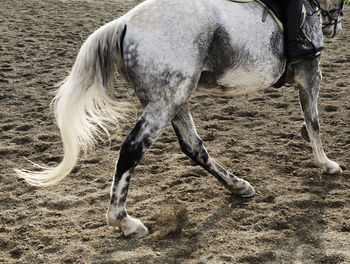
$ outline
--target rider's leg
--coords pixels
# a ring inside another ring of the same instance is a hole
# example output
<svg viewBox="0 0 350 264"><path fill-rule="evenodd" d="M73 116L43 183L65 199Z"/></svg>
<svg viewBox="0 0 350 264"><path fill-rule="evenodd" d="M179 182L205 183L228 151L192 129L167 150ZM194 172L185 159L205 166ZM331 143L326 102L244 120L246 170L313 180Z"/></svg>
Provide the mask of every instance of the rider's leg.
<svg viewBox="0 0 350 264"><path fill-rule="evenodd" d="M317 48L315 51L312 47L308 47L299 42L297 38L300 30L301 15L302 7L302 0L285 0L280 2L285 4L282 9L283 9L283 15L284 33L285 53L288 63L293 64L298 62L304 57L313 56L322 51L323 47Z"/></svg>

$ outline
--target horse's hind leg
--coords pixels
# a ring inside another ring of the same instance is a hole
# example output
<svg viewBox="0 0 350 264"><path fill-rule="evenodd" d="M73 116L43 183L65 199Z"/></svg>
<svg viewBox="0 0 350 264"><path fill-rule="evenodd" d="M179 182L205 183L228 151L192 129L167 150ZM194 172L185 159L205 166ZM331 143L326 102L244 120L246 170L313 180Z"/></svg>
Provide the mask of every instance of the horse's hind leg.
<svg viewBox="0 0 350 264"><path fill-rule="evenodd" d="M120 227L126 237L142 237L147 235L148 231L147 229L140 220L130 217L127 213L125 205L131 175L134 169L148 147L157 139L164 129L171 118L172 114L165 110L161 113L157 110L158 108L150 105L145 108L141 116L133 129L122 144L116 168L116 172L112 186L110 205L107 214L107 220L109 225Z"/></svg>
<svg viewBox="0 0 350 264"><path fill-rule="evenodd" d="M233 193L242 197L249 197L254 196L255 192L252 186L248 182L237 177L228 172L214 160L210 157L204 146L202 141L197 134L190 112L186 104L177 112L177 114L172 121L172 124L178 138L182 151L188 156L205 169L212 174L227 188Z"/></svg>
<svg viewBox="0 0 350 264"><path fill-rule="evenodd" d="M312 146L313 151L315 159L315 164L322 169L325 173L332 174L337 174L342 172L341 168L337 163L332 161L328 159L324 151L321 140L320 135L320 130L318 114L317 107L317 99L322 78L321 73L318 67L315 67L316 71L313 73L308 70L312 67L302 68L307 66L300 65L299 72L297 69L295 79L299 89L299 93L300 101L304 116L305 122L305 126L307 131L308 137L305 133L302 128L303 137L307 140L309 139Z"/></svg>

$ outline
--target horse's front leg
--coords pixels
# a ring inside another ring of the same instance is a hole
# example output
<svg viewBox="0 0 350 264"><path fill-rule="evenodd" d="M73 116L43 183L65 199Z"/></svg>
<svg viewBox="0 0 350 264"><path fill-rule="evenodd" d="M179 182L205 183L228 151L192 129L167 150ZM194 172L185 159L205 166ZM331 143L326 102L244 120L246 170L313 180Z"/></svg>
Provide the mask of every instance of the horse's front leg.
<svg viewBox="0 0 350 264"><path fill-rule="evenodd" d="M299 89L299 94L301 106L304 116L305 121L305 125L307 132L313 151L315 160L315 164L322 169L324 173L331 174L338 174L342 172L342 170L339 165L335 162L328 159L324 151L321 140L320 133L320 129L317 106L317 99L321 82L322 77L320 69L317 66L314 74L310 73L310 70L305 70L301 67L301 71L295 71L297 72L295 80ZM303 137L307 139L306 135Z"/></svg>

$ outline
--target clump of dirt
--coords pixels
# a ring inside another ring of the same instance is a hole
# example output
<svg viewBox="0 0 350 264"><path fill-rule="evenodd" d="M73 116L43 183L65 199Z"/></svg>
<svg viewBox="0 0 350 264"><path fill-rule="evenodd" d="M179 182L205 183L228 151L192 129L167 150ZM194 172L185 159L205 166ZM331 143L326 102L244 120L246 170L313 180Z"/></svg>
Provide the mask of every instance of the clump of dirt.
<svg viewBox="0 0 350 264"><path fill-rule="evenodd" d="M184 229L188 224L188 214L187 210L185 206L179 203L174 203L170 204L162 205L157 214L153 218L157 223L156 227L157 231L153 235L160 238L180 238Z"/></svg>

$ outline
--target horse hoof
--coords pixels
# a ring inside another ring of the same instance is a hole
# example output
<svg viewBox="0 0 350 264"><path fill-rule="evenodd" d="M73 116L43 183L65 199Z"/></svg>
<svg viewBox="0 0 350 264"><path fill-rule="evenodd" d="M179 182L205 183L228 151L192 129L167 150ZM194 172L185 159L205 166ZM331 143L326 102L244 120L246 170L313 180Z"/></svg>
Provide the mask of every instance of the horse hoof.
<svg viewBox="0 0 350 264"><path fill-rule="evenodd" d="M336 162L330 161L329 162L326 167L323 168L323 172L326 174L334 175L341 174L343 172L341 168Z"/></svg>
<svg viewBox="0 0 350 264"><path fill-rule="evenodd" d="M246 190L239 193L239 195L243 198L249 198L255 196L256 193L254 188L251 186L248 187L250 188Z"/></svg>
<svg viewBox="0 0 350 264"><path fill-rule="evenodd" d="M126 225L124 230L122 226L122 228L123 232L126 237L133 238L141 238L147 236L149 232L148 230L143 224L140 220L133 218L129 216L127 219L128 223Z"/></svg>
<svg viewBox="0 0 350 264"><path fill-rule="evenodd" d="M143 224L140 220L133 218L128 215L127 215L123 218L121 220L117 220L114 213L112 211L108 211L106 216L108 225L114 227L118 226L126 237L133 238L139 238L147 236L148 232L148 230Z"/></svg>
<svg viewBox="0 0 350 264"><path fill-rule="evenodd" d="M244 180L240 180L239 184L236 185L239 185L234 193L238 195L243 198L246 198L253 197L255 194L256 193L254 189L249 182L248 182Z"/></svg>

